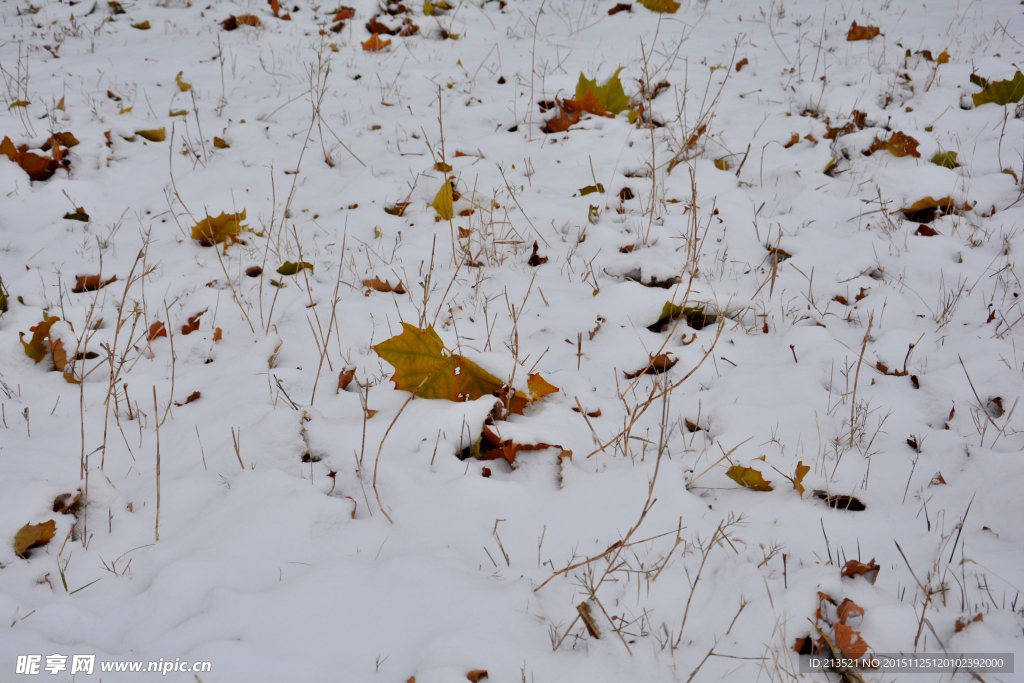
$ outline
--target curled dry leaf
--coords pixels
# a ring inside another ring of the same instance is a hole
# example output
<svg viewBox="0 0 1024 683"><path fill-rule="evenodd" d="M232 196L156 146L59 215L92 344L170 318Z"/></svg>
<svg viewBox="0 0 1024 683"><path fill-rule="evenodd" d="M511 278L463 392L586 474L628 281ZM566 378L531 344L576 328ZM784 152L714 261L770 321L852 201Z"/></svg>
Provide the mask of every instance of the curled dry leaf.
<svg viewBox="0 0 1024 683"><path fill-rule="evenodd" d="M100 275L94 275L88 276L78 275L76 278L76 284L72 291L74 293L81 293L100 289L117 280L116 275L105 281L102 280Z"/></svg>
<svg viewBox="0 0 1024 683"><path fill-rule="evenodd" d="M973 619L968 619L964 617L958 618L955 624L955 632L959 633L972 623L979 622L983 622L983 614L979 612Z"/></svg>
<svg viewBox="0 0 1024 683"><path fill-rule="evenodd" d="M77 207L75 211L66 213L63 218L67 220L76 220L82 222L88 222L90 218L88 213L81 207Z"/></svg>
<svg viewBox="0 0 1024 683"><path fill-rule="evenodd" d="M64 493L57 496L53 503L52 511L64 514L73 513L82 496L81 488L76 494L68 493Z"/></svg>
<svg viewBox="0 0 1024 683"><path fill-rule="evenodd" d="M363 280L362 284L366 287L378 292L385 292L383 293L393 292L399 294L403 294L407 292L400 280L394 287L387 280L383 281L378 277L376 276L372 279Z"/></svg>
<svg viewBox="0 0 1024 683"><path fill-rule="evenodd" d="M837 612L840 620L845 624L852 627L857 626L863 618L865 613L864 609L847 597L837 608Z"/></svg>
<svg viewBox="0 0 1024 683"><path fill-rule="evenodd" d="M286 262L275 271L281 275L287 276L296 275L304 269L309 269L312 273L314 269L313 265L307 262Z"/></svg>
<svg viewBox="0 0 1024 683"><path fill-rule="evenodd" d="M246 269L245 274L250 277L259 277L263 271L262 267L258 266L252 266Z"/></svg>
<svg viewBox="0 0 1024 683"><path fill-rule="evenodd" d="M336 14L332 20L332 22L343 21L347 20L355 16L355 12L354 8L346 6L341 6L339 10Z"/></svg>
<svg viewBox="0 0 1024 683"><path fill-rule="evenodd" d="M626 11L627 12L631 12L631 5L624 3L620 3L608 11L608 15L614 15L620 12Z"/></svg>
<svg viewBox="0 0 1024 683"><path fill-rule="evenodd" d="M646 374L658 374L666 372L677 364L678 359L672 357L668 354L661 353L650 357L648 366L632 373L624 373L626 378L630 379L634 379Z"/></svg>
<svg viewBox="0 0 1024 683"><path fill-rule="evenodd" d="M67 352L63 346L63 342L59 339L55 340L51 338L51 353L54 363L55 369L61 372L66 382L73 384L80 384L81 380L77 379L74 374L73 364L69 364L69 358Z"/></svg>
<svg viewBox="0 0 1024 683"><path fill-rule="evenodd" d="M201 317L208 309L204 309L204 310L188 318L188 323L182 326L182 334L187 335L198 330L200 325L199 321Z"/></svg>
<svg viewBox="0 0 1024 683"><path fill-rule="evenodd" d="M739 484L743 487L757 491L769 491L773 490L771 483L765 480L762 475L758 470L751 468L734 465L725 473L728 477Z"/></svg>
<svg viewBox="0 0 1024 683"><path fill-rule="evenodd" d="M599 628L591 613L589 605L585 602L581 602L577 607L577 610L589 634L596 639L600 639L601 633Z"/></svg>
<svg viewBox="0 0 1024 683"><path fill-rule="evenodd" d="M850 659L861 659L867 652L869 647L866 641L861 637L860 633L854 630L842 622L837 622L834 628L836 645L844 657Z"/></svg>
<svg viewBox="0 0 1024 683"><path fill-rule="evenodd" d="M193 392L188 396L184 402L175 402L175 406L181 407L188 404L193 402L201 398L201 392L197 390Z"/></svg>
<svg viewBox="0 0 1024 683"><path fill-rule="evenodd" d="M749 62L747 58L743 58L736 64L735 68L737 72L741 71L743 67L749 64Z"/></svg>
<svg viewBox="0 0 1024 683"><path fill-rule="evenodd" d="M382 40L377 33L373 33L370 39L361 43L362 49L365 51L379 51L391 44L391 40Z"/></svg>
<svg viewBox="0 0 1024 683"><path fill-rule="evenodd" d="M213 338L214 341L219 341L223 339L223 333L222 328L217 327L214 331Z"/></svg>
<svg viewBox="0 0 1024 683"><path fill-rule="evenodd" d="M214 147L218 149L227 149L231 146L222 138L218 137L214 137L213 142Z"/></svg>
<svg viewBox="0 0 1024 683"><path fill-rule="evenodd" d="M137 130L135 133L146 140L156 142L163 142L166 138L166 129L164 128L157 129Z"/></svg>
<svg viewBox="0 0 1024 683"><path fill-rule="evenodd" d="M467 679L473 683L477 683L484 678L488 678L488 674L487 670L472 670L467 675Z"/></svg>
<svg viewBox="0 0 1024 683"><path fill-rule="evenodd" d="M67 159L63 165L61 161L68 151L64 148L55 147L51 156L41 156L28 151L27 145L15 146L8 136L4 138L0 145L0 155L4 155L23 169L33 181L44 181L50 178L58 169L67 167Z"/></svg>
<svg viewBox="0 0 1024 683"><path fill-rule="evenodd" d="M874 585L881 567L876 563L874 558L868 563L863 563L856 560L848 560L841 570L841 576L848 578L854 578L858 576L864 576Z"/></svg>
<svg viewBox="0 0 1024 683"><path fill-rule="evenodd" d="M186 92L192 89L192 85L184 81L182 77L183 75L183 71L181 71L176 75L175 80L181 92Z"/></svg>
<svg viewBox="0 0 1024 683"><path fill-rule="evenodd" d="M813 495L821 500L825 501L827 505L835 509L851 511L862 511L867 508L860 500L852 496L844 495L840 494L834 495L822 490L814 490Z"/></svg>
<svg viewBox="0 0 1024 683"><path fill-rule="evenodd" d="M338 384L336 393L340 391L345 390L354 379L355 377L356 369L354 366L350 368L342 370L339 375Z"/></svg>
<svg viewBox="0 0 1024 683"><path fill-rule="evenodd" d="M40 524L27 524L20 529L15 536L14 547L15 553L24 559L28 550L34 547L39 547L48 544L55 534L56 524L54 520L50 520Z"/></svg>
<svg viewBox="0 0 1024 683"><path fill-rule="evenodd" d="M869 26L860 26L854 21L849 30L846 40L848 41L869 40L879 35L881 30L877 27Z"/></svg>
<svg viewBox="0 0 1024 683"><path fill-rule="evenodd" d="M547 262L549 257L540 257L538 253L539 249L539 245L537 241L535 241L532 248L532 252L527 262L531 267L536 267Z"/></svg>
<svg viewBox="0 0 1024 683"><path fill-rule="evenodd" d="M23 346L26 354L37 363L41 362L45 357L47 352L44 342L49 336L52 325L60 320L58 316L48 317L44 312L44 320L29 329L32 334L32 338L29 342L25 342L23 333L18 332Z"/></svg>
<svg viewBox="0 0 1024 683"><path fill-rule="evenodd" d="M802 461L799 460L792 480L794 489L798 491L799 495L803 495L805 491L804 487L802 484L803 479L810 470L810 466L803 465Z"/></svg>

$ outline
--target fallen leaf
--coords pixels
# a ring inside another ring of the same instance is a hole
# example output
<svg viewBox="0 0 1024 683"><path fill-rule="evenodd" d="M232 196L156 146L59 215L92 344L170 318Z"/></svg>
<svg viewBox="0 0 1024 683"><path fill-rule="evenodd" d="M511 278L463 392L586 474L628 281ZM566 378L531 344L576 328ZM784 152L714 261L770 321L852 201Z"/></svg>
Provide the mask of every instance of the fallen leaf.
<svg viewBox="0 0 1024 683"><path fill-rule="evenodd" d="M84 208L78 207L75 212L70 212L65 214L63 218L67 220L75 220L83 222L89 222L89 214L85 212Z"/></svg>
<svg viewBox="0 0 1024 683"><path fill-rule="evenodd" d="M937 153L931 158L931 163L947 168L952 169L956 168L960 166L956 161L958 154L957 152L946 152L944 153Z"/></svg>
<svg viewBox="0 0 1024 683"><path fill-rule="evenodd" d="M936 60L937 64L947 64L950 60L950 56L947 51L944 50L938 57Z"/></svg>
<svg viewBox="0 0 1024 683"><path fill-rule="evenodd" d="M810 470L810 466L803 465L802 461L799 461L795 471L793 479L793 488L798 491L798 494L802 496L805 491L802 481L803 479Z"/></svg>
<svg viewBox="0 0 1024 683"><path fill-rule="evenodd" d="M800 136L796 133L792 134L790 140L783 147L787 149L799 143L800 141Z"/></svg>
<svg viewBox="0 0 1024 683"><path fill-rule="evenodd" d="M577 605L577 610L590 636L596 639L600 639L601 635L600 630L591 613L589 605L585 602L582 602Z"/></svg>
<svg viewBox="0 0 1024 683"><path fill-rule="evenodd" d="M379 51L391 44L391 40L381 40L377 33L373 33L370 39L361 43L362 49L365 51Z"/></svg>
<svg viewBox="0 0 1024 683"><path fill-rule="evenodd" d="M69 360L68 355L60 339L55 340L51 337L50 339L51 353L54 362L55 370L61 372L66 382L73 384L80 384L81 380L77 379L74 374L73 364L69 366Z"/></svg>
<svg viewBox="0 0 1024 683"><path fill-rule="evenodd" d="M82 496L80 488L76 494L66 493L61 494L56 497L53 503L52 511L64 514L73 513Z"/></svg>
<svg viewBox="0 0 1024 683"><path fill-rule="evenodd" d="M867 153L872 154L877 151L883 150L888 151L896 157L910 156L915 157L920 157L917 148L919 144L917 140L901 131L898 131L885 141L881 141L877 136Z"/></svg>
<svg viewBox="0 0 1024 683"><path fill-rule="evenodd" d="M865 563L855 560L848 560L844 565L841 571L841 576L848 578L854 578L858 576L863 576L873 584L875 583L880 567L873 558L869 563Z"/></svg>
<svg viewBox="0 0 1024 683"><path fill-rule="evenodd" d="M850 28L846 39L847 41L868 40L872 39L880 34L880 30L878 27L868 26L860 26L854 21Z"/></svg>
<svg viewBox="0 0 1024 683"><path fill-rule="evenodd" d="M167 337L167 331L163 322L157 321L150 326L148 334L148 341L152 342L159 337Z"/></svg>
<svg viewBox="0 0 1024 683"><path fill-rule="evenodd" d="M663 353L650 357L648 366L642 369L632 373L624 373L626 378L633 379L646 374L658 374L666 372L677 364L678 359Z"/></svg>
<svg viewBox="0 0 1024 683"><path fill-rule="evenodd" d="M259 277L263 271L262 267L258 266L252 266L246 269L245 274L250 277Z"/></svg>
<svg viewBox="0 0 1024 683"><path fill-rule="evenodd" d="M929 483L929 486L946 485L947 483L940 472L937 472L933 477Z"/></svg>
<svg viewBox="0 0 1024 683"><path fill-rule="evenodd" d="M244 25L253 26L260 26L261 24L259 17L252 15L239 15L241 16L230 15L228 19L224 20L221 24L224 29L228 31L232 31L239 27Z"/></svg>
<svg viewBox="0 0 1024 683"><path fill-rule="evenodd" d="M594 193L604 193L605 191L604 187L600 182L595 185L587 186L583 188L579 189L580 196L585 196Z"/></svg>
<svg viewBox="0 0 1024 683"><path fill-rule="evenodd" d="M631 5L623 3L620 3L608 11L608 15L614 15L622 11L631 12Z"/></svg>
<svg viewBox="0 0 1024 683"><path fill-rule="evenodd" d="M188 318L188 323L182 326L182 334L187 335L198 330L200 325L200 317L209 309L204 309L204 310Z"/></svg>
<svg viewBox="0 0 1024 683"><path fill-rule="evenodd" d="M29 549L45 545L55 536L56 524L54 520L50 520L37 525L27 524L20 529L15 536L14 547L15 553L24 559Z"/></svg>
<svg viewBox="0 0 1024 683"><path fill-rule="evenodd" d="M763 479L762 475L758 470L751 468L734 465L725 473L728 477L739 484L743 487L758 491L769 491L773 490L771 483Z"/></svg>
<svg viewBox="0 0 1024 683"><path fill-rule="evenodd" d="M77 145L80 143L71 132L56 132L51 135L41 148L44 151L49 151L52 147L62 145L69 148Z"/></svg>
<svg viewBox="0 0 1024 683"><path fill-rule="evenodd" d="M372 347L378 355L396 368L392 379L399 390L415 392L420 398L460 401L471 401L500 390L504 383L471 361L459 355L450 353L432 327L422 330L403 322L403 333Z"/></svg>
<svg viewBox="0 0 1024 683"><path fill-rule="evenodd" d="M117 280L116 275L105 281L102 280L100 275L94 275L88 276L78 275L76 278L76 284L72 290L73 293L80 293L98 290Z"/></svg>
<svg viewBox="0 0 1024 683"><path fill-rule="evenodd" d="M724 159L716 159L714 162L715 167L719 170L726 171L730 170L731 166L728 160Z"/></svg>
<svg viewBox="0 0 1024 683"><path fill-rule="evenodd" d="M598 86L596 80L588 80L581 71L575 94L575 101L583 103L592 108L596 101L597 111L587 108L583 110L600 115L614 115L628 108L629 99L625 94L619 76L624 67L620 67L603 85Z"/></svg>
<svg viewBox="0 0 1024 683"><path fill-rule="evenodd" d="M1017 71L1012 79L990 82L983 86L982 92L971 95L976 107L986 104L991 103L1003 106L1021 101L1024 96L1024 73Z"/></svg>
<svg viewBox="0 0 1024 683"><path fill-rule="evenodd" d="M400 217L404 215L404 213L407 208L411 203L409 202L399 202L391 207L385 207L384 211L386 213Z"/></svg>
<svg viewBox="0 0 1024 683"><path fill-rule="evenodd" d="M680 3L673 0L640 0L641 4L648 9L655 12L673 14L681 7Z"/></svg>
<svg viewBox="0 0 1024 683"><path fill-rule="evenodd" d="M406 291L400 280L396 286L392 287L388 281L381 281L379 277L376 276L372 279L363 280L362 285L379 292L393 292L399 294L404 294Z"/></svg>
<svg viewBox="0 0 1024 683"><path fill-rule="evenodd" d="M9 105L9 110L18 107L28 107L30 104L30 102L26 100L18 100Z"/></svg>
<svg viewBox="0 0 1024 683"><path fill-rule="evenodd" d="M146 20L139 23L135 23L131 24L131 27L136 29L143 30L149 30L151 27L150 21Z"/></svg>
<svg viewBox="0 0 1024 683"><path fill-rule="evenodd" d="M49 336L52 325L60 320L58 316L49 317L44 313L44 320L29 329L29 331L34 334L29 342L24 342L24 333L19 332L19 336L23 345L26 354L37 363L41 362L46 355L47 351L44 342Z"/></svg>
<svg viewBox="0 0 1024 683"><path fill-rule="evenodd" d="M450 182L446 180L436 195L434 200L431 204L443 220L450 220L454 217L453 202L453 192Z"/></svg>
<svg viewBox="0 0 1024 683"><path fill-rule="evenodd" d="M246 226L241 223L246 219L246 210L244 209L239 213L228 214L223 212L217 217L208 217L193 226L191 235L200 245L209 247L226 241L230 244L238 241L238 235Z"/></svg>
<svg viewBox="0 0 1024 683"><path fill-rule="evenodd" d="M399 29L391 27L377 20L374 16L370 21L366 23L365 27L367 31L373 34L386 35L394 35L398 33Z"/></svg>
<svg viewBox="0 0 1024 683"><path fill-rule="evenodd" d="M345 6L341 6L339 10L336 14L332 20L332 22L343 21L347 20L355 16L355 12L354 8Z"/></svg>
<svg viewBox="0 0 1024 683"><path fill-rule="evenodd" d="M558 445L544 443L528 444L520 444L510 440L502 440L490 426L484 425L481 436L471 450L473 457L479 460L495 460L504 459L514 468L518 452L525 451L544 450L550 448L560 449L560 457L571 457L571 452Z"/></svg>
<svg viewBox="0 0 1024 683"><path fill-rule="evenodd" d="M750 63L749 62L747 58L743 58L736 64L735 69L738 72L745 66Z"/></svg>
<svg viewBox="0 0 1024 683"><path fill-rule="evenodd" d="M27 145L22 145L16 148L8 136L0 144L0 155L4 155L23 169L33 181L44 181L48 179L60 168L65 168L59 161L65 154L55 149L53 155L49 157L35 154L27 151Z"/></svg>
<svg viewBox="0 0 1024 683"><path fill-rule="evenodd" d="M826 504L835 509L853 511L862 511L866 509L865 505L855 497L840 494L838 495L832 495L822 490L815 490L813 493L814 496L826 502Z"/></svg>
<svg viewBox="0 0 1024 683"><path fill-rule="evenodd" d="M199 399L201 396L201 392L197 390L193 392L187 397L185 401L181 403L175 402L175 406L181 407Z"/></svg>
<svg viewBox="0 0 1024 683"><path fill-rule="evenodd" d="M285 262L276 271L279 275L289 276L298 274L303 269L307 269L313 272L314 270L314 266L307 262Z"/></svg>
<svg viewBox="0 0 1024 683"><path fill-rule="evenodd" d="M865 610L847 597L838 607L837 611L839 618L844 624L852 627L857 625L864 618Z"/></svg>
<svg viewBox="0 0 1024 683"><path fill-rule="evenodd" d="M223 339L223 333L222 328L217 327L214 331L213 338L214 341L219 341Z"/></svg>
<svg viewBox="0 0 1024 683"><path fill-rule="evenodd" d="M510 412L522 415L524 413L526 406L538 400L547 395L558 392L559 388L549 383L539 374L536 373L529 376L527 382L528 390L528 394L524 396L517 391L508 402L508 408Z"/></svg>
<svg viewBox="0 0 1024 683"><path fill-rule="evenodd" d="M594 418L601 417L602 414L600 409L596 409L598 410L586 412L587 417ZM574 406L572 409L575 412L579 413L581 412L579 408Z"/></svg>
<svg viewBox="0 0 1024 683"><path fill-rule="evenodd" d="M963 617L958 619L955 623L955 633L959 633L972 623L979 622L983 622L983 613L978 613L974 618L969 620Z"/></svg>
<svg viewBox="0 0 1024 683"><path fill-rule="evenodd" d="M192 85L186 82L182 78L184 72L179 72L175 78L175 80L179 88L182 92L186 92L192 89Z"/></svg>
<svg viewBox="0 0 1024 683"><path fill-rule="evenodd" d="M356 368L354 367L340 371L336 393L340 391L345 390L355 377Z"/></svg>
<svg viewBox="0 0 1024 683"><path fill-rule="evenodd" d="M160 128L158 129L151 129L134 131L136 134L149 141L158 142L163 142L166 138L166 128Z"/></svg>
<svg viewBox="0 0 1024 683"><path fill-rule="evenodd" d="M531 267L536 267L547 262L549 257L540 257L538 253L539 249L538 241L535 241L532 248L532 252L527 262Z"/></svg>
<svg viewBox="0 0 1024 683"><path fill-rule="evenodd" d="M271 7L272 12L275 16L279 16L280 6L279 0L266 0Z"/></svg>
<svg viewBox="0 0 1024 683"><path fill-rule="evenodd" d="M859 632L855 631L844 623L840 622L835 625L835 633L836 645L840 650L845 658L854 659L860 659L866 654L869 648L867 643L861 636Z"/></svg>
<svg viewBox="0 0 1024 683"><path fill-rule="evenodd" d="M559 133L566 131L573 125L579 122L581 118L580 110L567 108L564 101L559 101L558 114L554 117L547 120L541 130L547 134Z"/></svg>
<svg viewBox="0 0 1024 683"><path fill-rule="evenodd" d="M483 678L487 678L488 674L486 670L472 670L467 675L467 679L473 683L476 683Z"/></svg>

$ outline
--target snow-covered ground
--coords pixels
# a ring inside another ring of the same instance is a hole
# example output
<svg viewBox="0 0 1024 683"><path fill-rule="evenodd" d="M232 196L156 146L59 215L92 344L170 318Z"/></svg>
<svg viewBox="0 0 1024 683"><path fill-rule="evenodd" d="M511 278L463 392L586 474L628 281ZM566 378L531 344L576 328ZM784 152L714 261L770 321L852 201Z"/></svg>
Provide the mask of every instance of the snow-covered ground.
<svg viewBox="0 0 1024 683"><path fill-rule="evenodd" d="M799 673L798 639L826 637L839 653L906 653L1024 654L1024 409L1016 410L1024 388L1024 307L1015 263L1024 248L1024 75L1024 8L1015 0L934 3L690 0L670 14L608 0L451 0L447 3L349 1L355 15L338 5L246 2L8 0L0 5L4 149L26 145L53 177L35 181L16 163L0 156L0 277L6 302L0 332L0 680L148 680L161 674L101 672L111 662L175 662L167 681L461 681L487 675L486 681L826 681L840 673ZM461 381L489 373L528 400L520 414L506 414L488 388L460 401L421 397L450 367L396 387L382 341L431 327L443 342ZM571 118L581 74L602 86L617 74L630 105L613 118L586 113L566 131L547 119ZM245 211L244 229L212 248L192 238L197 223ZM382 50L365 49L371 19L397 31ZM72 673L73 655L96 655L94 671ZM911 677L892 670L859 672L866 682ZM915 675L915 680L971 680L964 671ZM876 37L848 41L853 24L881 29ZM974 103L1002 87L1011 103ZM977 672L983 681L1015 681L1013 673ZM50 543L26 547L53 520ZM210 662L209 671L187 673L180 663Z"/></svg>

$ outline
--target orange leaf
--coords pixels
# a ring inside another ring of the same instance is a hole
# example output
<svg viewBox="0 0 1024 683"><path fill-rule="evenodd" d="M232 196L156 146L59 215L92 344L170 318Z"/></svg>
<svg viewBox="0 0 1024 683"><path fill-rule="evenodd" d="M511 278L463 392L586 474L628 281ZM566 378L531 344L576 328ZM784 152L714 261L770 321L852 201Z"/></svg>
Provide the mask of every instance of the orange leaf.
<svg viewBox="0 0 1024 683"><path fill-rule="evenodd" d="M219 328L215 328L213 337L214 341L219 341L223 339L223 334L222 329L218 327Z"/></svg>
<svg viewBox="0 0 1024 683"><path fill-rule="evenodd" d="M209 309L204 309L204 310L196 314L188 319L188 324L182 326L182 334L187 335L198 330L200 324L198 319Z"/></svg>
<svg viewBox="0 0 1024 683"><path fill-rule="evenodd" d="M53 511L63 514L74 513L77 505L82 495L81 489L79 489L76 495L69 493L61 494L55 498L53 505Z"/></svg>
<svg viewBox="0 0 1024 683"><path fill-rule="evenodd" d="M738 72L745 66L749 63L748 59L744 58L743 58L736 64L735 68L737 72Z"/></svg>
<svg viewBox="0 0 1024 683"><path fill-rule="evenodd" d="M356 368L354 367L347 370L342 370L339 375L338 386L336 392L346 389L348 385L352 382L355 377Z"/></svg>
<svg viewBox="0 0 1024 683"><path fill-rule="evenodd" d="M865 655L869 648L868 644L861 637L859 632L855 631L844 623L840 622L835 625L835 634L836 644L841 651L844 657L852 659L859 659Z"/></svg>
<svg viewBox="0 0 1024 683"><path fill-rule="evenodd" d="M148 341L152 342L154 340L159 337L167 337L167 331L163 322L157 321L150 326L148 334Z"/></svg>
<svg viewBox="0 0 1024 683"><path fill-rule="evenodd" d="M473 683L477 683L483 678L487 678L489 673L485 670L472 670L467 675L467 679Z"/></svg>
<svg viewBox="0 0 1024 683"><path fill-rule="evenodd" d="M200 398L201 396L201 391L195 391L189 395L183 403L176 402L175 405L179 407L186 405Z"/></svg>
<svg viewBox="0 0 1024 683"><path fill-rule="evenodd" d="M589 89L577 100L565 100L563 103L564 107L575 111L591 113L600 116L614 118L614 114L608 112L602 105L596 93L593 89Z"/></svg>
<svg viewBox="0 0 1024 683"><path fill-rule="evenodd" d="M869 40L880 34L880 30L878 27L866 26L858 26L854 20L847 36L847 41Z"/></svg>
<svg viewBox="0 0 1024 683"><path fill-rule="evenodd" d="M847 597L837 608L838 615L841 621L845 624L853 626L857 623L850 624L847 622L853 622L863 618L865 610Z"/></svg>
<svg viewBox="0 0 1024 683"><path fill-rule="evenodd" d="M82 276L80 275L76 277L76 284L72 291L74 293L81 293L89 291L94 291L100 289L113 282L117 279L115 275L106 281L102 281L100 275Z"/></svg>
<svg viewBox="0 0 1024 683"><path fill-rule="evenodd" d="M542 131L549 134L563 132L567 131L572 126L579 122L581 117L580 110L567 107L565 101L559 101L558 106L558 115L546 121L545 125L542 127Z"/></svg>
<svg viewBox="0 0 1024 683"><path fill-rule="evenodd" d="M877 151L883 150L888 151L896 157L910 156L919 158L921 154L917 153L918 141L912 137L907 135L900 130L891 136L887 141L881 141L877 136L869 149L867 154L872 154Z"/></svg>
<svg viewBox="0 0 1024 683"><path fill-rule="evenodd" d="M355 11L353 7L342 6L332 20L332 22L343 21L351 18L355 15Z"/></svg>
<svg viewBox="0 0 1024 683"><path fill-rule="evenodd" d="M875 583L880 568L873 558L870 562L866 564L855 560L849 560L843 567L841 573L842 577L852 578L863 575L870 580L873 585Z"/></svg>
<svg viewBox="0 0 1024 683"><path fill-rule="evenodd" d="M377 33L374 33L369 40L361 43L363 51L378 51L392 44L390 39L382 41Z"/></svg>
<svg viewBox="0 0 1024 683"><path fill-rule="evenodd" d="M805 476L810 470L810 466L803 465L802 461L798 461L793 480L794 489L802 496L805 490L802 484L802 481Z"/></svg>
<svg viewBox="0 0 1024 683"><path fill-rule="evenodd" d="M800 136L795 133L791 135L791 139L784 146L784 148L789 148L799 143L800 141Z"/></svg>
<svg viewBox="0 0 1024 683"><path fill-rule="evenodd" d="M518 394L514 395L509 403L509 408L510 412L521 415L524 414L525 407L530 404L546 395L558 392L559 388L549 383L539 374L534 374L529 376L527 383L529 390L529 396L523 396Z"/></svg>
<svg viewBox="0 0 1024 683"><path fill-rule="evenodd" d="M67 351L63 348L63 344L60 339L54 340L51 337L51 352L56 370L60 371L67 382L73 384L79 384L82 382L74 376L73 365L69 368Z"/></svg>
<svg viewBox="0 0 1024 683"><path fill-rule="evenodd" d="M957 619L955 626L955 632L958 633L960 632L969 625L974 622L983 622L983 613L978 613L973 619L961 618Z"/></svg>
<svg viewBox="0 0 1024 683"><path fill-rule="evenodd" d="M44 181L51 177L61 165L57 160L64 154L56 149L54 151L58 158L52 158L38 155L27 151L27 147L23 145L17 149L9 137L5 137L0 144L0 154L5 155L12 161L18 164L29 176L32 181Z"/></svg>
<svg viewBox="0 0 1024 683"><path fill-rule="evenodd" d="M273 12L275 16L279 16L280 7L279 0L268 0L268 4L270 5Z"/></svg>
<svg viewBox="0 0 1024 683"><path fill-rule="evenodd" d="M561 456L571 457L571 452L566 450L562 446L544 443L530 444L523 444L517 443L510 439L502 440L489 426L485 425L480 438L472 450L473 456L480 460L493 460L504 459L514 468L517 454L521 451L542 450L555 447L561 451Z"/></svg>

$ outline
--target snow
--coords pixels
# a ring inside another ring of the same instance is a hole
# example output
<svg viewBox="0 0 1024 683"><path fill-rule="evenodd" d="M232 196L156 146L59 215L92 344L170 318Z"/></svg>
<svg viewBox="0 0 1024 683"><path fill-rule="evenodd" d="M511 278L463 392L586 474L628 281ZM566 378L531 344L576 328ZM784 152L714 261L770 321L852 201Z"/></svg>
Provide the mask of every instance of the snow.
<svg viewBox="0 0 1024 683"><path fill-rule="evenodd" d="M613 0L463 0L426 17L421 3L405 2L420 30L377 53L360 48L378 4L361 0L340 32L330 31L338 5L287 4L276 18L268 3L176 1L72 4L42 0L0 8L4 109L0 134L37 152L52 132L71 131L70 168L40 182L0 157L0 277L9 308L0 318L0 585L0 681L35 678L15 672L18 655L97 654L95 674L38 674L60 680L142 680L143 674L100 673L99 661L210 661L209 673L168 672L168 681L460 681L477 668L499 681L744 681L835 680L835 674L797 674L796 638L812 635L819 591L864 608L857 630L875 653L1024 653L1024 514L1021 415L1023 311L1015 263L1023 242L1024 121L1019 105L971 105L971 77L1011 79L1023 62L1021 6L1009 0L912 6L895 3L688 1L673 15L642 7L608 16ZM494 427L504 439L563 448L519 452L515 465L456 457L478 439L496 398L459 403L410 397L372 347L402 331L402 322L435 329L448 347L520 390L535 372L560 389ZM652 112L656 127L589 115L567 132L545 135L539 102L573 97L581 73L602 83L620 67L624 92ZM35 364L18 341L47 315L60 317L50 336L61 341L82 384L69 384L48 357ZM240 244L202 248L190 235L200 219L247 211ZM666 303L707 308L717 323L651 332ZM925 197L954 199L957 211L934 218L927 237L900 210ZM12 542L21 527L55 520L56 537L19 558ZM899 130L919 141L918 157L864 152ZM758 469L775 490L744 490L725 474L733 464ZM457 178L453 221L440 220L431 205L447 175ZM680 361L665 374L626 379L661 352ZM849 559L879 563L877 582L839 574ZM118 278L97 292L71 293L77 274ZM815 492L856 497L865 511L832 510ZM882 28L872 41L845 41L851 22ZM83 491L75 514L53 512L53 498ZM372 292L362 280L402 281L407 294ZM589 635L575 607L587 601L602 636ZM865 113L865 127L828 140L856 111ZM225 32L220 21L247 13L261 23ZM799 462L810 466L802 495L788 482ZM286 260L313 264L292 277L275 273ZM947 150L959 153L955 170L929 163ZM356 381L336 392L338 373L354 366ZM145 142L135 131L161 128L167 140ZM900 673L864 672L865 680L894 680ZM640 86L670 85L648 102ZM528 265L534 242L546 264ZM81 206L89 222L63 219ZM148 340L156 321L171 334ZM181 327L203 310L196 333ZM383 211L409 201L403 216Z"/></svg>

